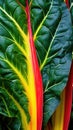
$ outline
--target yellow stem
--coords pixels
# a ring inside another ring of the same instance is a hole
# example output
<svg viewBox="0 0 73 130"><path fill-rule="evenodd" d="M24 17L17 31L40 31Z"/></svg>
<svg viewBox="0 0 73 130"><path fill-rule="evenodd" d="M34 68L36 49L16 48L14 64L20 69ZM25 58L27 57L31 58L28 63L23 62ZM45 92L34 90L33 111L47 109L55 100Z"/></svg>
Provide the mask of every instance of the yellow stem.
<svg viewBox="0 0 73 130"><path fill-rule="evenodd" d="M52 130L63 130L63 125L64 119L64 115L65 101L65 90L64 90L61 95L61 103L60 104L56 110L52 118L52 122L53 126Z"/></svg>

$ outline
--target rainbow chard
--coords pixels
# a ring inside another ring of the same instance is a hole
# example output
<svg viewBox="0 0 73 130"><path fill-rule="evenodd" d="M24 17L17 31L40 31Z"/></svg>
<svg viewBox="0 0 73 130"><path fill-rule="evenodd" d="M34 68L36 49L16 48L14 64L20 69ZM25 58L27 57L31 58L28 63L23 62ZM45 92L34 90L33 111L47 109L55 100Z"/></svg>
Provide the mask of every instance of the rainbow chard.
<svg viewBox="0 0 73 130"><path fill-rule="evenodd" d="M68 77L70 70L71 63L72 57L72 49L71 49L73 44L71 41L72 30L71 19L69 11L66 5L63 1L58 1L53 0L53 1L50 0L49 3L49 11L45 17L42 23L40 24L39 29L38 35L36 39L35 43L37 50L38 54L37 54L38 56L40 67L42 73L44 90L44 106L43 127L45 127L48 121L52 115L59 104L60 102L60 97L61 93L65 87L68 79ZM52 129L50 123L49 124L49 129ZM57 121L59 117L60 116L57 116ZM55 129L56 127L58 123L56 124L55 125ZM43 35L43 38L40 36ZM37 29L36 33L38 31ZM60 130L59 127L58 130ZM68 23L67 21L68 18ZM41 51L39 51L40 49ZM45 53L47 52L47 54ZM47 8L46 9L47 11ZM41 49L42 47L42 50ZM46 49L46 52L45 51Z"/></svg>
<svg viewBox="0 0 73 130"><path fill-rule="evenodd" d="M70 15L68 10L64 2L59 0L46 0L48 1L42 0L0 0L0 122L0 126L1 130L3 129L22 130L40 130L44 129L47 123L51 116L54 112L60 101L60 95L64 88L68 79L68 75L70 70L71 60L71 52L72 44L70 40L72 32ZM43 89L44 91L44 110L43 107ZM49 130L51 126L49 123ZM41 124L43 119L43 125ZM42 78L41 76L42 73Z"/></svg>
<svg viewBox="0 0 73 130"><path fill-rule="evenodd" d="M51 119L51 123L50 124L50 120L47 126L46 130L68 130L70 119L71 112L72 102L72 97L73 83L73 60L72 62L69 75L67 84L62 93L60 99L60 101L61 99L60 104L53 115ZM69 1L68 0L64 1L66 2L68 9L69 7ZM71 43L73 44L73 42L72 38L73 39L71 35ZM73 45L72 46L71 53L73 49Z"/></svg>
<svg viewBox="0 0 73 130"><path fill-rule="evenodd" d="M5 122L7 123L4 125L4 129L21 130L19 129L28 130L41 130L42 125L43 103L43 93L42 80L40 70L39 68L35 50L33 38L31 29L30 16L30 9L29 5L28 0L24 1L23 4L17 0L17 2L14 0L2 0L0 3L0 117L4 116L4 118L12 118L12 116L15 120L15 122L10 121L10 123ZM3 129L3 126L1 126L1 129Z"/></svg>
<svg viewBox="0 0 73 130"><path fill-rule="evenodd" d="M68 3L69 3L69 9L71 14L71 19L72 19L72 32L73 32L73 1L72 0L68 0ZM73 116L72 115L73 114L73 98L72 98L72 112L71 112L71 119L70 120L69 130L72 130L73 129L73 125L72 122L73 122ZM72 47L72 59L73 59L73 47ZM72 33L72 39L71 39L73 44L73 33ZM73 76L72 76L72 86L73 86ZM73 68L73 60L72 60L72 68ZM72 69L73 72L73 69ZM73 75L73 74L72 75ZM73 87L72 88L73 88ZM73 91L72 91L73 92Z"/></svg>
<svg viewBox="0 0 73 130"><path fill-rule="evenodd" d="M73 80L72 76L73 78L73 61L71 67L71 68L68 81L66 86L61 95L61 100L60 104L56 110L52 117L52 127L51 128L53 129L47 129L50 130L68 130L70 118L72 103L72 92Z"/></svg>
<svg viewBox="0 0 73 130"><path fill-rule="evenodd" d="M70 5L69 0L64 0L68 8L70 7Z"/></svg>

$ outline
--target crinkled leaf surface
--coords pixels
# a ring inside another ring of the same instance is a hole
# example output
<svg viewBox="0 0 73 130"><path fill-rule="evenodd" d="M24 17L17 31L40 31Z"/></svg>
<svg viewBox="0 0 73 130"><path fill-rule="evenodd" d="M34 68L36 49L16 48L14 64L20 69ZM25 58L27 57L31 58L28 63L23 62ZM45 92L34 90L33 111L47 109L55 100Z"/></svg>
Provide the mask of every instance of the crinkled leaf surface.
<svg viewBox="0 0 73 130"><path fill-rule="evenodd" d="M27 0L26 1L10 0L4 0L0 1L0 113L2 118L2 115L5 116L4 120L1 121L3 121L10 118L10 122L6 125L8 126L5 125L5 129L10 129L21 130L19 129L28 130L36 130L41 128L42 126L42 114L43 106L42 108L43 102L43 93L42 80L40 70L38 66L38 61L36 55L34 44L32 37L31 27L30 18L29 4ZM11 128L11 123L14 118L13 128ZM38 99L40 98L41 99L38 104ZM41 92L39 93L38 94L38 89ZM37 82L38 80L39 78L39 82ZM19 125L17 125L18 123L19 121Z"/></svg>
<svg viewBox="0 0 73 130"><path fill-rule="evenodd" d="M26 35L28 34L27 21L26 13L25 9L26 5L26 0L1 0L0 3L0 109L1 117L4 116L3 120L2 121L6 120L6 117L12 121L11 117L15 118L14 122L13 127L17 130L23 129L22 127L23 117L25 122L24 126L26 126L24 129L28 128L27 127L27 122L31 121L31 116L29 113L29 96L27 96L27 94L29 90L27 86L29 86L29 79L32 81L30 77L28 80L28 73L32 78L31 72L28 66L28 63L30 66L30 61L28 57L28 44ZM55 110L57 106L59 103L59 96L66 84L70 68L71 60L71 51L72 43L70 42L71 32L72 34L71 25L71 20L69 12L65 4L62 0L29 0L30 10L31 21L32 27L33 38L37 52L37 55L41 73L42 73L44 88L44 112L43 127L44 127ZM6 128L10 128L10 124L7 124ZM17 125L18 123L19 121L19 125ZM35 104L34 105L36 108Z"/></svg>
<svg viewBox="0 0 73 130"><path fill-rule="evenodd" d="M34 0L32 4L31 11L32 22L32 26L34 34L35 45L37 50L37 54L40 66L40 71L41 69L43 79L44 87L44 115L43 126L45 126L51 116L56 108L59 102L59 96L66 84L70 68L71 60L71 56L72 48L71 50L72 45L71 38L72 31L71 26L71 19L70 14L64 2L56 0L42 1L44 0L38 1ZM36 19L35 17L36 15Z"/></svg>
<svg viewBox="0 0 73 130"><path fill-rule="evenodd" d="M72 24L72 35L71 40L73 44L73 0L71 0L69 1L70 9L71 16ZM73 57L73 46L72 48L72 59Z"/></svg>
<svg viewBox="0 0 73 130"><path fill-rule="evenodd" d="M27 68L26 59L25 42L23 36L25 37L25 33L27 33L27 30L26 17L25 13L15 0L3 0L1 1L0 2L0 114L6 117L13 117L17 118L17 119L13 121L16 123L16 120L20 123L19 124L15 129L16 130L20 130L18 129L22 128L21 120L24 120L24 125L26 129L27 127L27 122L31 121L30 120L30 117L28 109L28 99L26 95L27 92L26 92L28 88L25 88L25 85L26 87L28 83L27 76ZM6 127L5 125L5 129L8 128L12 129L10 123L8 123Z"/></svg>

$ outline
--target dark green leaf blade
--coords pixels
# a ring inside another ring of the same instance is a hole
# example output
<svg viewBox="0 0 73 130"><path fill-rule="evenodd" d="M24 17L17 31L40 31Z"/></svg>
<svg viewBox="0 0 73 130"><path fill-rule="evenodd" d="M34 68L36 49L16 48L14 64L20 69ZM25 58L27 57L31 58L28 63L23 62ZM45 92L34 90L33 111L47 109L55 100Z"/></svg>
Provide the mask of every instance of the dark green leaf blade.
<svg viewBox="0 0 73 130"><path fill-rule="evenodd" d="M64 2L62 1L57 0L39 1L34 0L34 1L31 6L31 14L32 26L35 44L37 52L38 59L43 79L44 89L44 112L43 127L46 125L49 119L55 110L58 105L60 101L60 95L66 85L70 68L72 57L72 45L71 38L72 32L71 23L71 19L70 14ZM39 16L38 14L39 11ZM36 15L36 20L35 18Z"/></svg>
<svg viewBox="0 0 73 130"><path fill-rule="evenodd" d="M64 0L58 1L60 0L47 0L49 1L43 0L32 0L34 1L30 0L31 14L31 19L33 34L34 39L37 52L38 59L43 79L44 89L44 117L43 126L45 126L54 111L59 103L59 96L66 84L69 72L71 61L71 48L72 46L70 41L71 33L71 24L69 11L67 9L64 3L61 2ZM24 79L28 84L27 71L27 66L26 61L27 59L25 42L27 31L27 23L25 11L25 1L21 0L19 4L19 0L3 0L1 1L0 2L0 38L1 42L0 43L0 69L1 93L4 94L4 92L2 92L3 86L4 86L5 91L11 92L12 95L17 101L19 104L18 98L16 98L19 93L24 97L25 101L23 105L20 102L20 104L22 108L24 106L24 110L25 111L28 118L27 119L29 122L30 118L28 110L25 109L28 108L28 100L22 86L23 86L23 82L22 84L21 79ZM19 86L20 90L20 92L18 92L15 86ZM26 104L27 107L25 107L24 104ZM16 106L15 111L16 109L18 110ZM22 74L22 76L19 75ZM2 113L5 114L5 112ZM19 110L18 113L19 115Z"/></svg>
<svg viewBox="0 0 73 130"><path fill-rule="evenodd" d="M27 93L25 89L28 83L27 74L27 65L26 61L27 59L25 45L25 39L27 32L27 25L26 23L27 21L25 12L19 4L14 0L2 0L0 3L0 112L1 118L4 117L4 120L11 118L6 127L8 127L11 129L19 130L22 129L26 130L27 128L27 124L28 124L30 120L30 116L28 106L28 98L26 93ZM12 129L10 126L10 125L14 117L14 120L15 118ZM17 127L17 125L19 121L19 125ZM2 126L3 128L3 125Z"/></svg>
<svg viewBox="0 0 73 130"><path fill-rule="evenodd" d="M1 120L0 125L0 130L20 130L20 125L21 127L20 121L16 118L6 117L2 115L0 115L0 122Z"/></svg>

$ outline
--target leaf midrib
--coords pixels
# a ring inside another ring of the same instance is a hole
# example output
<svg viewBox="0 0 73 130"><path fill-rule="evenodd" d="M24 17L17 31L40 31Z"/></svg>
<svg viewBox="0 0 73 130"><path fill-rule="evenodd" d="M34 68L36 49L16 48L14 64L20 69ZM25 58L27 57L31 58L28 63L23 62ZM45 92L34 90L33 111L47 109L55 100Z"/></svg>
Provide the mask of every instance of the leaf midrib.
<svg viewBox="0 0 73 130"><path fill-rule="evenodd" d="M25 79L15 66L7 59L1 58L0 59L1 60L8 64L9 66L12 70L13 72L14 70L14 72L18 77L20 81L23 86L25 91L26 91L27 94L29 94L29 87L27 86L29 86L26 81Z"/></svg>
<svg viewBox="0 0 73 130"><path fill-rule="evenodd" d="M52 1L50 7L47 13L38 27L34 35L34 42L36 39L36 37L42 27L42 26L49 14L53 5L53 0Z"/></svg>
<svg viewBox="0 0 73 130"><path fill-rule="evenodd" d="M17 100L4 88L1 89L4 89L9 96L11 98L15 105L18 109L21 116L22 124L22 126L23 130L27 129L28 130L29 130L29 126L26 118L26 115L23 108L22 108Z"/></svg>
<svg viewBox="0 0 73 130"><path fill-rule="evenodd" d="M25 38L25 43L27 43L27 36L23 31L15 19L12 17L0 6L0 10L12 21L17 28L21 35L24 40Z"/></svg>
<svg viewBox="0 0 73 130"><path fill-rule="evenodd" d="M40 70L42 70L45 65L47 61L48 56L50 52L51 48L53 44L53 42L57 35L56 35L61 21L61 18L60 20L57 27L53 37L50 43L50 47L49 45L48 50L45 56L44 60L40 66Z"/></svg>

